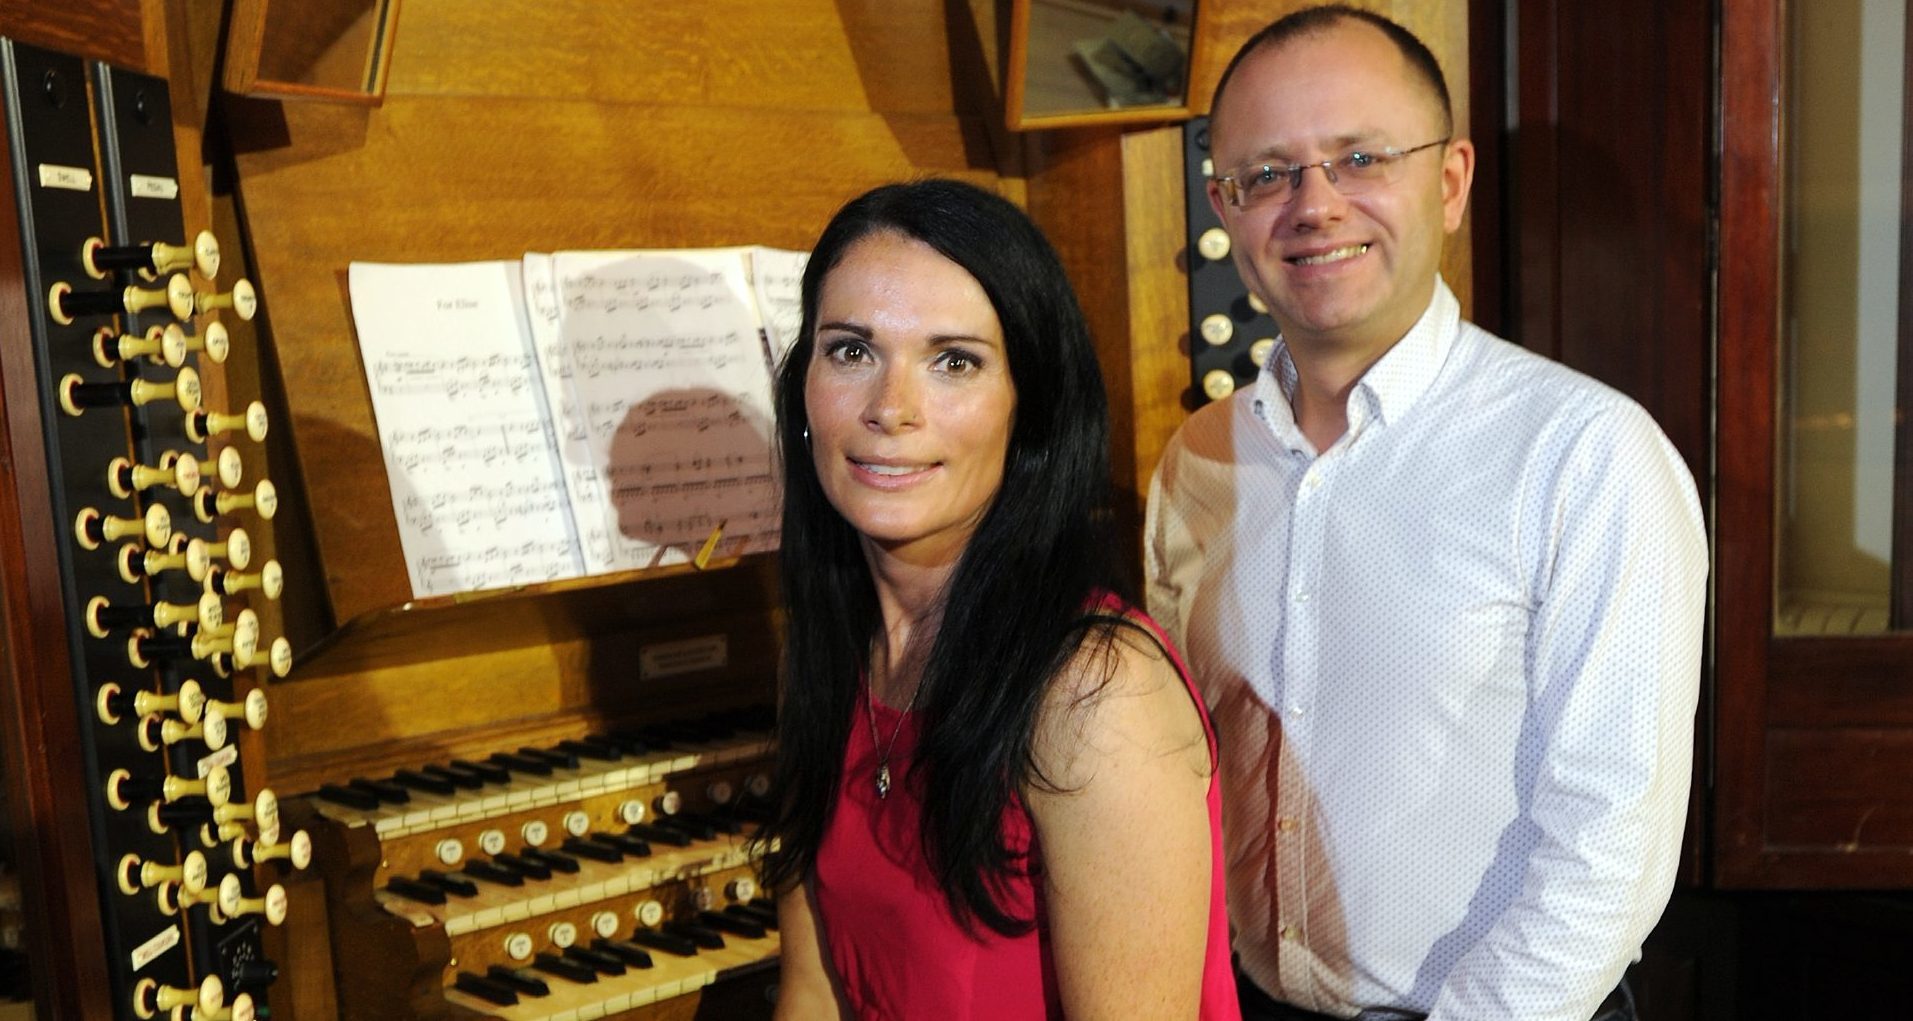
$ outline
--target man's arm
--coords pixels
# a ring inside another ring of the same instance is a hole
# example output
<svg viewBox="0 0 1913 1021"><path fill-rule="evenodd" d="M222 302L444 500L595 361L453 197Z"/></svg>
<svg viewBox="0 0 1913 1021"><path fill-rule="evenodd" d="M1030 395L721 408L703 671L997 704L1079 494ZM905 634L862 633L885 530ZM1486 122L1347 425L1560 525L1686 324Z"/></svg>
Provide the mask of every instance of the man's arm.
<svg viewBox="0 0 1913 1021"><path fill-rule="evenodd" d="M1187 636L1183 626L1183 603L1188 594L1181 574L1199 564L1188 529L1182 523L1169 495L1164 475L1173 475L1180 435L1172 439L1152 475L1147 496L1144 527L1145 606L1148 613L1178 646L1185 648Z"/></svg>
<svg viewBox="0 0 1913 1021"><path fill-rule="evenodd" d="M1619 978L1666 905L1677 866L1689 788L1706 593L1707 544L1692 481L1673 449L1643 410L1630 404L1599 415L1583 429L1553 483L1546 518L1523 527L1544 530L1535 589L1538 601L1528 643L1530 708L1522 746L1534 758L1517 764L1518 775L1535 777L1524 798L1523 820L1534 827L1528 869L1506 910L1449 973L1429 1021L1586 1021Z"/></svg>

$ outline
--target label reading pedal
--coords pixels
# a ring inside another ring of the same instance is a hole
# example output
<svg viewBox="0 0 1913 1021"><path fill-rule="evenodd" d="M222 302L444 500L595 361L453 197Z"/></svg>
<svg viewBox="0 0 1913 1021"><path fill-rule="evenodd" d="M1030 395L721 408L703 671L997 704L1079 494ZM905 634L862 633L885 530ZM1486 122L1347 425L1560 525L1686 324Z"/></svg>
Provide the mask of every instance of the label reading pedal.
<svg viewBox="0 0 1913 1021"><path fill-rule="evenodd" d="M179 187L176 179L154 175L132 174L129 178L129 191L132 197L166 200L176 199L179 193Z"/></svg>

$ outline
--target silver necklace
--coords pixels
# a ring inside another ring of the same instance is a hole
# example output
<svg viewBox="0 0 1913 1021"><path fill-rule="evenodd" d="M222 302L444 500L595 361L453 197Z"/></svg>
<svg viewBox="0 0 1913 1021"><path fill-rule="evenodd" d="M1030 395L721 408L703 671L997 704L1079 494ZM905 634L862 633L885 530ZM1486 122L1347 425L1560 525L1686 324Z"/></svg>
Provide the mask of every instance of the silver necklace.
<svg viewBox="0 0 1913 1021"><path fill-rule="evenodd" d="M918 682L909 700L900 715L887 746L879 744L879 733L876 720L874 688L872 680L866 676L867 714L874 749L878 752L878 766L873 783L879 800L885 800L893 784L890 769L890 760L905 720L922 689L922 677Z"/></svg>

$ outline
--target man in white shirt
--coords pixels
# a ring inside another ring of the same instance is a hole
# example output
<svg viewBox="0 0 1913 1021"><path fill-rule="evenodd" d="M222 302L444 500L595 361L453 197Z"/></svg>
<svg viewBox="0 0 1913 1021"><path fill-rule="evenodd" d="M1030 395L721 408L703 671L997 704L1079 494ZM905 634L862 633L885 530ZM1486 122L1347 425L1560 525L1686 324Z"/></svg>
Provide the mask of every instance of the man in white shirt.
<svg viewBox="0 0 1913 1021"><path fill-rule="evenodd" d="M1249 40L1223 77L1212 109L1210 198L1230 235L1238 271L1281 326L1281 340L1255 384L1194 414L1169 445L1151 489L1147 530L1150 611L1181 643L1220 730L1230 908L1246 1018L1421 1017L1451 1021L1579 1021L1632 1014L1616 984L1665 907L1676 869L1688 791L1705 603L1707 544L1691 474L1646 412L1622 394L1467 324L1437 271L1443 239L1461 223L1473 172L1473 145L1456 137L1439 64L1412 34L1369 12L1334 6L1288 16Z"/></svg>

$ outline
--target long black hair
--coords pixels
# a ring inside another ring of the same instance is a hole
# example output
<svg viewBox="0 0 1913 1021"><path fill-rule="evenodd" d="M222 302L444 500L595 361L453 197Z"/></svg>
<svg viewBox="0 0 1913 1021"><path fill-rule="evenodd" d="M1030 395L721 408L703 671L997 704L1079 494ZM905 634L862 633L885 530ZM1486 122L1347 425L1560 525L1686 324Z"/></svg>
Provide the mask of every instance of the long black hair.
<svg viewBox="0 0 1913 1021"><path fill-rule="evenodd" d="M1002 820L1013 797L1030 782L1046 783L1031 757L1032 734L1050 681L1087 642L1106 642L1118 622L1091 611L1098 590L1118 591L1113 550L1102 524L1109 493L1107 398L1084 316L1054 250L1020 209L997 195L961 182L935 179L880 187L844 205L820 235L802 280L802 330L777 373L776 404L784 484L780 572L787 625L777 732L777 811L759 839L778 841L764 868L768 884L781 886L809 875L836 803L860 680L883 624L859 535L826 498L808 451L805 391L822 284L853 245L885 231L921 241L968 272L988 294L1002 328L1017 403L1000 489L951 573L917 700L923 723L910 778L922 786L922 847L955 916L966 927L976 920L1007 936L1029 931L1035 920L1015 917L1001 904L1002 883L1023 867L1004 839Z"/></svg>

